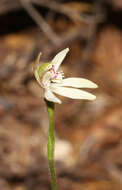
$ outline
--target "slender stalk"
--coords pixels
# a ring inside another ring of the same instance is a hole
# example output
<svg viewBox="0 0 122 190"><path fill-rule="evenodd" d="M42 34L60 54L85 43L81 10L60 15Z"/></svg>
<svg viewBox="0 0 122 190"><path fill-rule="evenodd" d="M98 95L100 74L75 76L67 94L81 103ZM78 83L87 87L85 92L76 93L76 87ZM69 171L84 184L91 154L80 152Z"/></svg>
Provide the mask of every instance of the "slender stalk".
<svg viewBox="0 0 122 190"><path fill-rule="evenodd" d="M49 119L49 125L48 140L48 156L49 166L51 179L52 185L52 190L57 190L56 177L54 163L54 156L55 144L54 129L54 103L52 102L50 102L46 100L45 99L48 111Z"/></svg>

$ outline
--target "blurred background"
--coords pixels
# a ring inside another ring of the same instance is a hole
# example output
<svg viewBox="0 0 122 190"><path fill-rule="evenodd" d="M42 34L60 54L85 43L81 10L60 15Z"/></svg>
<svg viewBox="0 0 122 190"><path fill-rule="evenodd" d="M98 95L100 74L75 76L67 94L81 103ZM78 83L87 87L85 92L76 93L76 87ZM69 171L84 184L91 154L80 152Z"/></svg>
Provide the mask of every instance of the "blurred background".
<svg viewBox="0 0 122 190"><path fill-rule="evenodd" d="M87 101L73 100L61 97L63 104L55 106L55 128L56 142L55 161L58 185L60 190L122 190L122 30L122 0L78 0L10 0L0 0L0 190L51 190L47 157L47 152L48 118L47 111L43 97L43 91L38 85L33 74L32 67L35 59L40 51L43 53L41 59L45 61L51 60L56 53L69 46L70 50L62 65L62 69L67 77L83 77L93 81L99 85L98 89L90 91L98 97L94 102Z"/></svg>

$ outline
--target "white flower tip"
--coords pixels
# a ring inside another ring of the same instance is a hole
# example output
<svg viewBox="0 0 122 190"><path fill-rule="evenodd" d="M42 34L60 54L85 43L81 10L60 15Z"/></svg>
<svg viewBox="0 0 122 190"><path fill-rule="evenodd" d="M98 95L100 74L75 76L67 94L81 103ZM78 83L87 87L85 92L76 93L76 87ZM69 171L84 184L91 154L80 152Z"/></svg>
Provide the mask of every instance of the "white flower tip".
<svg viewBox="0 0 122 190"><path fill-rule="evenodd" d="M65 51L68 52L69 50L69 48L66 48Z"/></svg>
<svg viewBox="0 0 122 190"><path fill-rule="evenodd" d="M62 101L56 97L55 101L54 99L53 102L55 103L62 104Z"/></svg>
<svg viewBox="0 0 122 190"><path fill-rule="evenodd" d="M95 83L91 81L86 79L87 80L84 80L85 85L86 83L86 89L87 87L90 88L98 88L98 85Z"/></svg>
<svg viewBox="0 0 122 190"><path fill-rule="evenodd" d="M92 88L98 88L98 85L94 83L93 84Z"/></svg>
<svg viewBox="0 0 122 190"><path fill-rule="evenodd" d="M38 67L40 60L40 56L43 54L40 52L37 57L33 66L33 70L36 78L38 78L38 72L37 74Z"/></svg>
<svg viewBox="0 0 122 190"><path fill-rule="evenodd" d="M65 57L68 52L69 52L69 48L66 48L60 52L58 52L63 54L59 54L64 57Z"/></svg>
<svg viewBox="0 0 122 190"><path fill-rule="evenodd" d="M61 100L60 102L56 102L59 104L62 104Z"/></svg>
<svg viewBox="0 0 122 190"><path fill-rule="evenodd" d="M37 59L38 63L39 63L41 55L42 55L42 53L41 51L38 55Z"/></svg>
<svg viewBox="0 0 122 190"><path fill-rule="evenodd" d="M57 103L61 104L62 103L60 99L55 96L50 90L46 90L44 95L45 99L51 102Z"/></svg>
<svg viewBox="0 0 122 190"><path fill-rule="evenodd" d="M40 52L39 55L40 57L42 54L42 52Z"/></svg>
<svg viewBox="0 0 122 190"><path fill-rule="evenodd" d="M60 52L58 52L63 54L59 54L63 57L65 57L68 52L69 52L69 48L66 48Z"/></svg>
<svg viewBox="0 0 122 190"><path fill-rule="evenodd" d="M95 97L97 96L94 95L90 96L89 100L95 101L94 100L97 98Z"/></svg>

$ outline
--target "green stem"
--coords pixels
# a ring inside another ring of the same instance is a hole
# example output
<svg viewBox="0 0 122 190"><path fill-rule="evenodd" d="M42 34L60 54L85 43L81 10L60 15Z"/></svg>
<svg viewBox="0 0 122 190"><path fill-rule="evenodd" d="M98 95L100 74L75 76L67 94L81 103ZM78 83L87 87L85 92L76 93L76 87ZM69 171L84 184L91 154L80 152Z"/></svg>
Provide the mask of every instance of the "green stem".
<svg viewBox="0 0 122 190"><path fill-rule="evenodd" d="M52 188L53 190L57 190L56 178L54 164L54 156L55 144L54 129L54 103L52 102L50 102L46 100L45 99L48 111L49 119L49 126L48 141L48 157L49 165L51 180L52 184Z"/></svg>

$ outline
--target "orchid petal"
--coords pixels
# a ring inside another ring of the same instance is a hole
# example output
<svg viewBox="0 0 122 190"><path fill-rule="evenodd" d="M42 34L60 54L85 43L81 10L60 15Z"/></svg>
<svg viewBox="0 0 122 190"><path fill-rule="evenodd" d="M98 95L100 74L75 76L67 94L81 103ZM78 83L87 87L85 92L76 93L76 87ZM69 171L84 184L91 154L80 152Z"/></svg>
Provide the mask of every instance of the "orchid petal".
<svg viewBox="0 0 122 190"><path fill-rule="evenodd" d="M95 96L90 93L86 92L83 90L71 88L64 87L60 87L56 85L51 85L51 91L62 96L63 96L73 99L80 99L95 100L96 98L96 96Z"/></svg>
<svg viewBox="0 0 122 190"><path fill-rule="evenodd" d="M45 89L45 87L50 85L51 73L50 72L46 72L43 77L42 80L42 84L44 87Z"/></svg>
<svg viewBox="0 0 122 190"><path fill-rule="evenodd" d="M39 61L42 54L41 51L38 55L33 67L34 74L37 81L41 86L41 84L40 79L38 71L39 67Z"/></svg>
<svg viewBox="0 0 122 190"><path fill-rule="evenodd" d="M69 48L67 48L61 51L55 56L51 62L54 66L55 70L56 71L57 71L65 57L69 50Z"/></svg>
<svg viewBox="0 0 122 190"><path fill-rule="evenodd" d="M42 54L41 52L40 52L37 57L35 62L33 66L33 70L36 71L34 70L38 70L40 58Z"/></svg>
<svg viewBox="0 0 122 190"><path fill-rule="evenodd" d="M81 78L65 78L67 79L63 79L62 81L63 82L58 85L62 86L66 86L78 88L97 88L98 86L93 82L87 79Z"/></svg>
<svg viewBox="0 0 122 190"><path fill-rule="evenodd" d="M46 100L56 103L62 104L61 103L61 102L50 90L46 89L45 92L44 96Z"/></svg>

